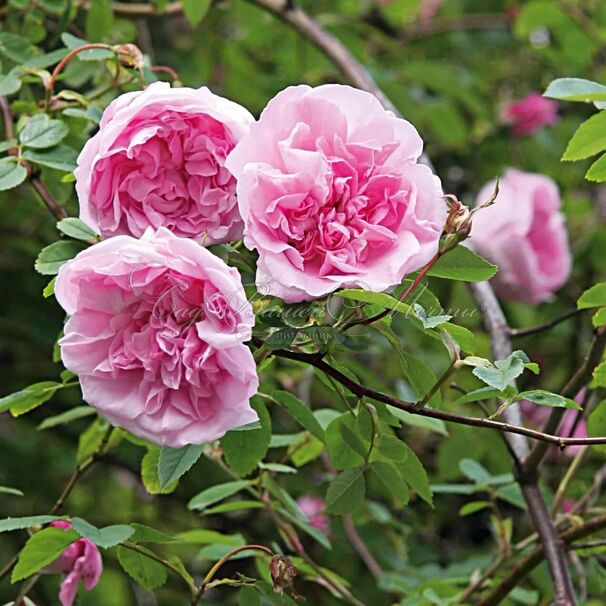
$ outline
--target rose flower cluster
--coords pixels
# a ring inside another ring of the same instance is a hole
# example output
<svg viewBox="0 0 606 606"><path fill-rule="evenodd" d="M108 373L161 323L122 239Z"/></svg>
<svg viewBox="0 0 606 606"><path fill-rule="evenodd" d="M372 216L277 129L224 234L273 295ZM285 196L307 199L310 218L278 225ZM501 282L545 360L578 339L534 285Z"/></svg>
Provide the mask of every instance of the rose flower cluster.
<svg viewBox="0 0 606 606"><path fill-rule="evenodd" d="M249 401L259 387L256 366L248 345L255 319L238 273L204 246L242 239L246 247L258 252L257 288L289 303L317 299L345 286L386 292L435 257L448 213L439 179L419 159L424 143L413 125L385 110L373 95L344 85L294 86L279 92L256 121L246 109L203 88L197 90L154 83L142 91L123 94L107 107L97 133L82 149L75 174L81 219L104 238L61 267L55 289L57 299L69 316L60 344L64 365L80 377L84 398L112 423L157 444L172 447L209 442L258 418ZM510 171L502 182L503 195L472 230L472 246L505 268L498 285L504 295L534 303L546 298L567 279L570 263L557 190L547 178Z"/></svg>

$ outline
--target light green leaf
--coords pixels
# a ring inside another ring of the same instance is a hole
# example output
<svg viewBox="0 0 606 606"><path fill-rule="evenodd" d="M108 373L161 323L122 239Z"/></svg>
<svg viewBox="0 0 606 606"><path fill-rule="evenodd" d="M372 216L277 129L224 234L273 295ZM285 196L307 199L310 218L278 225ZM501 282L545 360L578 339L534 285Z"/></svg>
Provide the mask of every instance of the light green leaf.
<svg viewBox="0 0 606 606"><path fill-rule="evenodd" d="M335 514L353 513L363 502L365 493L365 485L363 472L363 468L354 468L342 472L330 483L326 495L326 508L328 512Z"/></svg>
<svg viewBox="0 0 606 606"><path fill-rule="evenodd" d="M77 54L77 59L83 61L96 61L114 58L115 54L113 51L104 49L88 49ZM68 33L63 33L60 38L66 46L71 50L81 47L89 43L88 41Z"/></svg>
<svg viewBox="0 0 606 606"><path fill-rule="evenodd" d="M216 514L253 509L263 509L264 505L260 501L244 500L239 500L237 501L230 501L204 510L203 514L207 516Z"/></svg>
<svg viewBox="0 0 606 606"><path fill-rule="evenodd" d="M41 250L35 262L35 268L38 273L45 275L54 275L58 273L60 267L67 261L73 258L80 252L86 248L85 244L78 242L65 240L52 243Z"/></svg>
<svg viewBox="0 0 606 606"><path fill-rule="evenodd" d="M22 491L15 488L4 486L0 486L0 494L6 494L14 496L24 496L24 494Z"/></svg>
<svg viewBox="0 0 606 606"><path fill-rule="evenodd" d="M459 469L463 475L477 484L489 484L492 477L490 473L478 462L472 459L464 458L459 463Z"/></svg>
<svg viewBox="0 0 606 606"><path fill-rule="evenodd" d="M251 484L249 481L239 480L216 485L206 489L191 499L188 504L188 509L193 510L200 511L237 493Z"/></svg>
<svg viewBox="0 0 606 606"><path fill-rule="evenodd" d="M606 387L606 362L602 362L593 370L593 379L596 387Z"/></svg>
<svg viewBox="0 0 606 606"><path fill-rule="evenodd" d="M602 182L606 181L606 154L603 154L599 159L594 162L586 173L585 178L590 181L598 182ZM603 146L606 148L606 145Z"/></svg>
<svg viewBox="0 0 606 606"><path fill-rule="evenodd" d="M80 518L77 517L72 519L73 529L83 537L88 539L97 545L103 548L109 548L125 541L134 533L134 529L127 525L114 525L105 527L100 529Z"/></svg>
<svg viewBox="0 0 606 606"><path fill-rule="evenodd" d="M27 171L24 166L18 164L14 158L10 157L11 158L4 158L0 159L0 191L6 191L18 186L27 178Z"/></svg>
<svg viewBox="0 0 606 606"><path fill-rule="evenodd" d="M582 309L606 306L606 282L601 282L584 291L577 301L577 308Z"/></svg>
<svg viewBox="0 0 606 606"><path fill-rule="evenodd" d="M487 508L489 508L493 505L488 501L474 501L464 505L464 506L460 508L459 513L460 516L467 516Z"/></svg>
<svg viewBox="0 0 606 606"><path fill-rule="evenodd" d="M290 466L278 463L262 463L262 462L258 464L259 469L265 470L277 473L281 473L294 474L298 473L297 469Z"/></svg>
<svg viewBox="0 0 606 606"><path fill-rule="evenodd" d="M57 390L63 387L63 384L53 381L45 381L28 386L24 389L4 397L0 399L0 413L10 410L12 415L16 417L26 413L36 408L51 398Z"/></svg>
<svg viewBox="0 0 606 606"><path fill-rule="evenodd" d="M11 582L14 583L30 576L42 568L50 564L59 557L64 550L79 538L78 533L72 529L67 530L53 527L44 529L34 534L27 542L20 553L18 561L12 573Z"/></svg>
<svg viewBox="0 0 606 606"><path fill-rule="evenodd" d="M561 160L568 161L572 161L584 159L592 156L606 149L606 112L599 112L581 124L569 142Z"/></svg>
<svg viewBox="0 0 606 606"><path fill-rule="evenodd" d="M13 73L9 73L4 75L0 74L0 95L7 96L15 93L19 91L21 87L22 83L19 77L18 77Z"/></svg>
<svg viewBox="0 0 606 606"><path fill-rule="evenodd" d="M387 406L388 411L400 420L408 425L425 429L447 436L448 435L448 431L444 422L440 419L436 419L419 415L412 414L406 411L390 405Z"/></svg>
<svg viewBox="0 0 606 606"><path fill-rule="evenodd" d="M498 390L505 390L509 384L522 374L527 364L531 363L523 351L515 351L505 359L495 361L494 367L488 367L478 366L473 369L473 374L488 385Z"/></svg>
<svg viewBox="0 0 606 606"><path fill-rule="evenodd" d="M163 447L160 452L158 464L158 473L161 488L165 488L180 479L199 459L203 451L203 445L187 445L181 448L173 448Z"/></svg>
<svg viewBox="0 0 606 606"><path fill-rule="evenodd" d="M87 241L96 238L97 234L78 218L70 217L61 220L57 224L57 228L66 235L79 240Z"/></svg>
<svg viewBox="0 0 606 606"><path fill-rule="evenodd" d="M183 0L182 4L184 14L193 27L200 23L210 8L213 0Z"/></svg>
<svg viewBox="0 0 606 606"><path fill-rule="evenodd" d="M44 430L72 422L79 419L96 414L96 410L89 406L77 406L60 414L46 419L39 424L37 428L39 430Z"/></svg>
<svg viewBox="0 0 606 606"><path fill-rule="evenodd" d="M67 136L69 130L66 124L59 120L50 119L46 114L35 114L27 123L20 133L19 138L20 142L26 147L41 149L51 147L57 144Z"/></svg>
<svg viewBox="0 0 606 606"><path fill-rule="evenodd" d="M242 534L227 535L213 530L198 528L179 533L178 538L182 541L192 544L202 544L200 545L219 543L227 545L237 546L244 544Z"/></svg>
<svg viewBox="0 0 606 606"><path fill-rule="evenodd" d="M606 86L598 83L583 79L575 78L560 78L551 82L543 95L546 97L568 101L588 102L586 103L597 101L606 101Z"/></svg>
<svg viewBox="0 0 606 606"><path fill-rule="evenodd" d="M264 457L268 451L271 438L271 418L261 398L256 397L251 400L251 405L258 415L261 424L261 428L244 431L230 431L222 438L220 443L227 463L235 472L242 476L246 476L256 469L257 465Z"/></svg>
<svg viewBox="0 0 606 606"><path fill-rule="evenodd" d="M424 308L420 304L414 303L413 307L417 317L422 323L424 328L429 329L435 328L449 321L453 317L450 315L446 315L428 316Z"/></svg>
<svg viewBox="0 0 606 606"><path fill-rule="evenodd" d="M11 518L0 520L0 533L14 531L41 525L47 524L60 518L52 515L40 515L38 516L32 516L15 518Z"/></svg>
<svg viewBox="0 0 606 606"><path fill-rule="evenodd" d="M135 543L168 543L179 542L180 539L169 535L148 526L143 525L136 523L130 525L134 532L135 533L130 536L129 541Z"/></svg>
<svg viewBox="0 0 606 606"><path fill-rule="evenodd" d="M322 442L326 440L324 431L318 421L314 416L311 410L302 402L292 394L286 391L280 390L272 392L272 397L287 410L290 415L305 429Z"/></svg>
<svg viewBox="0 0 606 606"><path fill-rule="evenodd" d="M526 399L542 406L577 409L580 410L581 406L573 400L551 392L538 389L540 390L532 390L521 392L515 397L518 400Z"/></svg>
<svg viewBox="0 0 606 606"><path fill-rule="evenodd" d="M401 475L408 485L428 504L433 508L432 493L425 469L415 453L409 446L402 442L407 450L407 457L405 461L397 461L396 464Z"/></svg>
<svg viewBox="0 0 606 606"><path fill-rule="evenodd" d="M600 309L593 315L592 320L592 325L596 328L606 325L606 307Z"/></svg>
<svg viewBox="0 0 606 606"><path fill-rule="evenodd" d="M85 24L86 33L87 37L94 41L100 41L108 38L112 32L113 20L113 14L110 0L91 0L90 5L87 10Z"/></svg>
<svg viewBox="0 0 606 606"><path fill-rule="evenodd" d="M148 448L147 452L142 459L141 466L141 476L144 486L148 493L153 494L170 494L177 488L178 480L162 489L158 472L158 468L160 453L160 447L153 446Z"/></svg>
<svg viewBox="0 0 606 606"><path fill-rule="evenodd" d="M487 280L494 276L497 272L498 268L464 246L458 245L457 247L443 255L438 260L427 273L428 276L433 276L448 279L464 281L480 281Z"/></svg>
<svg viewBox="0 0 606 606"><path fill-rule="evenodd" d="M398 300L390 295L383 293L379 293L358 289L345 289L335 293L335 295L348 299L354 300L379 306L379 312L388 309L405 314L409 317L416 317L411 306Z"/></svg>
<svg viewBox="0 0 606 606"><path fill-rule="evenodd" d="M160 563L145 555L122 546L120 546L117 551L118 560L121 566L128 575L144 588L151 591L164 585L167 580L167 569Z"/></svg>
<svg viewBox="0 0 606 606"><path fill-rule="evenodd" d="M24 150L23 155L24 159L34 164L70 173L75 170L78 153L71 147L64 145L59 145L50 149L40 151L28 149Z"/></svg>

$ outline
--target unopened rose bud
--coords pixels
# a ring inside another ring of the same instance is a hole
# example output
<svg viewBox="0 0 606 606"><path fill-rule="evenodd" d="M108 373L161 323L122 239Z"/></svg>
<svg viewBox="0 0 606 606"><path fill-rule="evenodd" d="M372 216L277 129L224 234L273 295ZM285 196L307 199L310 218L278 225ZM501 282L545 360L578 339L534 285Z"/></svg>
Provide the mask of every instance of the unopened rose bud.
<svg viewBox="0 0 606 606"><path fill-rule="evenodd" d="M140 49L136 45L128 43L128 44L117 45L112 48L116 53L119 61L122 66L128 68L132 68L142 70L143 66L143 55Z"/></svg>

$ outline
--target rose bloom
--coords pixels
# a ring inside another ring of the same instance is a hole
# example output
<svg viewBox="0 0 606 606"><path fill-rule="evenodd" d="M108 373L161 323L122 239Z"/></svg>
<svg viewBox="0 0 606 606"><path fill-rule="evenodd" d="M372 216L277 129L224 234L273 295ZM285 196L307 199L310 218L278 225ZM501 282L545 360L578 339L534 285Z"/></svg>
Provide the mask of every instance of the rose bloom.
<svg viewBox="0 0 606 606"><path fill-rule="evenodd" d="M86 538L80 538L64 550L60 556L52 563L41 571L45 574L66 574L61 586L59 597L62 606L72 606L75 599L80 581L84 582L85 589L90 591L97 585L103 570L103 564L99 550L96 545ZM66 530L72 527L70 522L58 520L51 522L50 526L61 528Z"/></svg>
<svg viewBox="0 0 606 606"><path fill-rule="evenodd" d="M203 443L217 439L230 429L258 420L248 402L257 391L258 381L254 359L244 341L250 339L254 316L244 293L239 273L194 241L177 237L163 227L154 232L150 227L139 241L129 236L116 236L90 247L62 266L56 280L55 295L69 316L59 343L64 366L79 376L84 398L112 423L156 444L174 447Z"/></svg>
<svg viewBox="0 0 606 606"><path fill-rule="evenodd" d="M225 157L248 130L253 118L246 108L214 94L208 89L172 88L166 83L157 82L140 91L123 94L113 101L104 112L98 133L87 142L79 157L76 172L76 188L80 204L80 219L103 236L123 234L141 237L147 227L165 226L178 235L213 244L241 238L242 224L237 207L234 178L224 165Z"/></svg>
<svg viewBox="0 0 606 606"><path fill-rule="evenodd" d="M501 118L504 122L512 125L514 135L519 136L529 135L544 126L557 122L557 106L555 102L542 96L538 93L534 92L521 100L506 104L502 110L501 114Z"/></svg>
<svg viewBox="0 0 606 606"><path fill-rule="evenodd" d="M561 200L557 186L553 180L543 175L528 173L510 168L499 181L500 191L494 204L474 214L470 244L477 252L500 267L492 281L498 295L504 298L535 304L550 299L555 291L565 284L571 271L571 257L564 217L560 210ZM477 204L487 201L494 190L496 184L492 181L484 186L477 197Z"/></svg>
<svg viewBox="0 0 606 606"><path fill-rule="evenodd" d="M358 287L376 291L383 291L401 282L403 277L425 265L437 253L439 238L447 215L439 180L428 167L416 163L422 151L422 141L413 125L384 109L374 95L343 85L326 85L315 88L302 85L285 89L269 102L258 121L229 155L226 165L237 178L238 205L245 224L244 245L259 252L257 283L258 289L291 302L319 298L341 287Z"/></svg>
<svg viewBox="0 0 606 606"><path fill-rule="evenodd" d="M328 515L325 512L326 505L322 498L310 495L305 495L296 500L301 511L309 521L310 525L325 534L328 534L330 530L330 523Z"/></svg>

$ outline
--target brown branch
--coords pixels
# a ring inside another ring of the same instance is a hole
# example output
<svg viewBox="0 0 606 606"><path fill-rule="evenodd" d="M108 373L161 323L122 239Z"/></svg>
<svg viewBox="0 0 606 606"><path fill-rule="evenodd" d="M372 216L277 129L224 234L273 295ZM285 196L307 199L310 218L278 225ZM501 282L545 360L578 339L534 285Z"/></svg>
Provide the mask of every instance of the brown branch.
<svg viewBox="0 0 606 606"><path fill-rule="evenodd" d="M586 311L586 309L577 309L575 308L556 317L546 322L533 327L514 329L509 329L509 335L513 338L526 336L547 330L563 322L568 319Z"/></svg>
<svg viewBox="0 0 606 606"><path fill-rule="evenodd" d="M414 403L405 401L381 392L376 391L354 381L326 362L320 354L313 354L280 349L269 351L269 354L283 358L308 364L317 368L347 388L355 395L359 397L366 397L404 410L412 414L439 419L448 422L477 427L492 429L507 433L525 436L532 439L556 445L562 448L573 445L589 445L606 444L606 436L587 438L561 437L528 428L498 421L492 419L467 416L436 409L427 408L417 409ZM259 348L264 343L256 337L252 343Z"/></svg>
<svg viewBox="0 0 606 606"><path fill-rule="evenodd" d="M593 371L601 361L606 345L606 327L602 327L596 330L589 353L581 366L560 392L562 396L569 398L574 398L577 394L591 379ZM537 443L524 462L524 469L525 473L534 473L540 464L547 451L547 447ZM544 432L551 433L557 431L563 417L565 409L554 409L551 413L543 429Z"/></svg>
<svg viewBox="0 0 606 606"><path fill-rule="evenodd" d="M374 557L360 536L350 515L343 515L342 521L345 532L351 544L375 579L378 580L383 576L383 570Z"/></svg>
<svg viewBox="0 0 606 606"><path fill-rule="evenodd" d="M518 563L490 594L479 602L477 606L492 606L501 603L512 590L542 561L545 556L543 544L535 548L525 559ZM606 528L606 513L592 519L579 526L575 526L560 534L558 538L566 547L574 543L573 542L591 535L605 528ZM574 599L566 604L575 604Z"/></svg>

